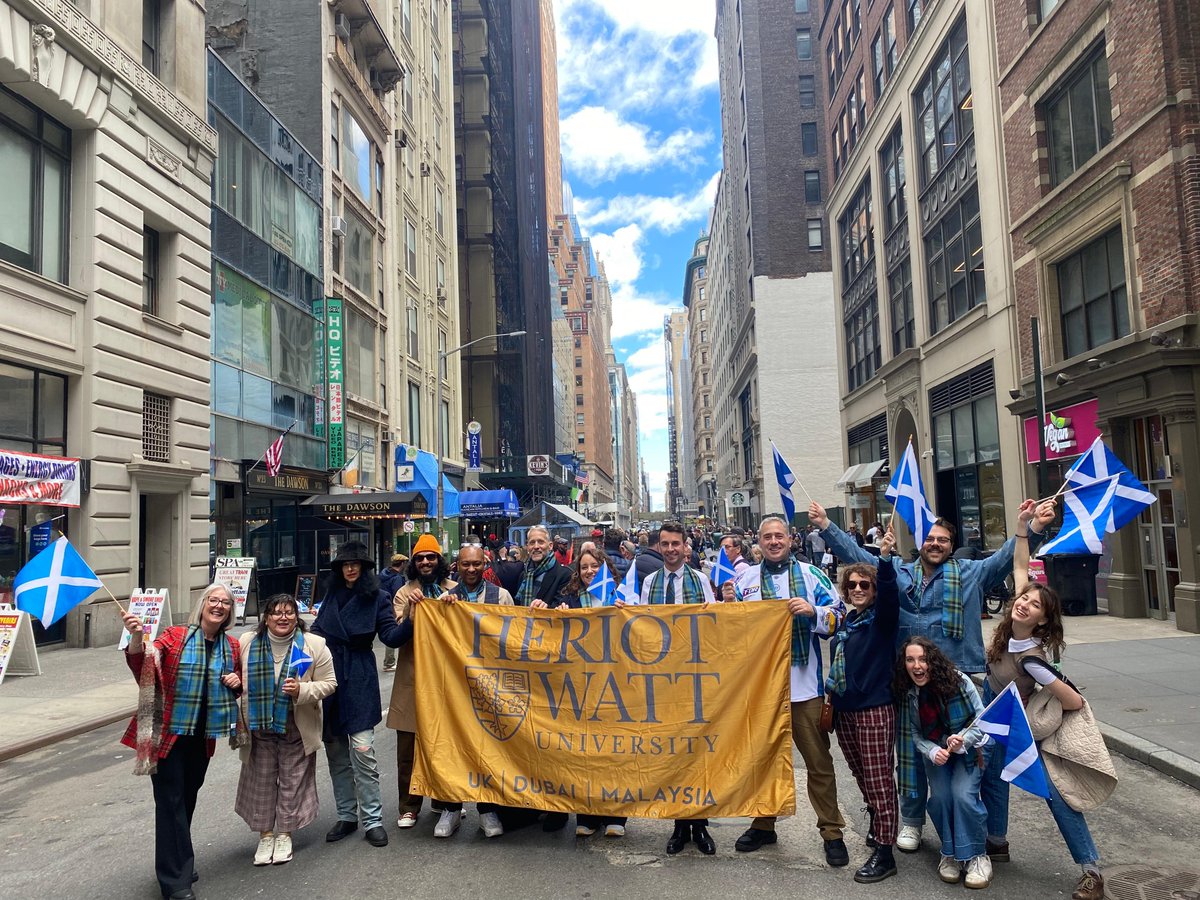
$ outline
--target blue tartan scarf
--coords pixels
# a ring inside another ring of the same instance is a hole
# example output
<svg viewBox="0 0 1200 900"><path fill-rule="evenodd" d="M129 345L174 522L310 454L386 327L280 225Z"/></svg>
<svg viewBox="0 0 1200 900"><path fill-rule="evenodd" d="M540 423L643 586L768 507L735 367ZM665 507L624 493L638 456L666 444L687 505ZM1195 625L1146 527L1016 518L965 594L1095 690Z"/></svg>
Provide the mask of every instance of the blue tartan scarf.
<svg viewBox="0 0 1200 900"><path fill-rule="evenodd" d="M673 599L673 603L701 603L705 602L705 596L699 576L689 566L685 565L676 573L682 576L682 600L677 596ZM661 605L666 603L666 587L669 573L664 567L655 576L648 597L648 603L652 605Z"/></svg>
<svg viewBox="0 0 1200 900"><path fill-rule="evenodd" d="M232 653L224 633L218 634L211 657L206 653L204 636L198 626L192 624L188 629L177 672L171 719L166 732L176 735L193 735L197 729L197 720L202 702L207 701L206 723L199 723L206 738L228 737L235 729L237 721L237 707L235 695L221 683L221 677L233 671Z"/></svg>
<svg viewBox="0 0 1200 900"><path fill-rule="evenodd" d="M539 563L532 567L529 562L526 562L521 584L514 602L518 605L528 606L536 597L537 580L557 564L556 558L552 552L548 552L545 558Z"/></svg>
<svg viewBox="0 0 1200 900"><path fill-rule="evenodd" d="M918 759L912 732L914 722L920 727L918 704L919 689L914 686L907 693L900 703L897 727L898 731L896 744L897 756L898 791L901 796L917 797L917 766L924 763ZM968 676L959 673L959 682L956 693L944 701L939 720L945 724L948 734L960 732L971 724L975 717L974 687ZM974 759L974 754L968 753L966 757L969 766Z"/></svg>
<svg viewBox="0 0 1200 900"><path fill-rule="evenodd" d="M852 632L869 626L874 622L876 610L873 604L862 614L851 613L846 616L842 625L834 635L832 657L829 673L825 685L826 690L835 694L842 695L846 692L845 646Z"/></svg>
<svg viewBox="0 0 1200 900"><path fill-rule="evenodd" d="M943 583L942 606L942 629L945 636L953 640L962 640L964 632L964 613L960 566L958 560L950 559L942 564ZM917 593L916 606L920 606L920 593L923 589L926 577L920 561L915 566L916 582L915 589Z"/></svg>
<svg viewBox="0 0 1200 900"><path fill-rule="evenodd" d="M792 615L791 651L791 666L807 667L812 644L812 635L810 619L806 616ZM808 597L805 580L799 563L793 559L788 561L789 598L803 598L813 602L813 598ZM765 600L780 599L775 589L774 576L780 572L769 572L768 564L764 562L760 566L760 597Z"/></svg>
<svg viewBox="0 0 1200 900"><path fill-rule="evenodd" d="M251 732L285 733L291 700L282 690L283 683L291 674L291 658L294 648L304 649L303 632L296 628L291 646L277 676L269 637L265 634L254 639L250 646L247 666L248 682L246 686L248 706L247 725Z"/></svg>

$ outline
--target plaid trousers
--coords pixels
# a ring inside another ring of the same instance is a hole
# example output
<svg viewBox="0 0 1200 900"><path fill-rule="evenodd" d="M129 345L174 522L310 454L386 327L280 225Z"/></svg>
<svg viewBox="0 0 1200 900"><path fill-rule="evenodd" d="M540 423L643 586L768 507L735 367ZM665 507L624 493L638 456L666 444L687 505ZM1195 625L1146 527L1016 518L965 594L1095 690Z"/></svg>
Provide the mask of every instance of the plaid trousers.
<svg viewBox="0 0 1200 900"><path fill-rule="evenodd" d="M879 845L893 845L897 837L899 814L895 776L895 747L897 715L895 706L889 704L858 711L838 711L836 719L836 732L839 745L867 806L875 812L875 836Z"/></svg>

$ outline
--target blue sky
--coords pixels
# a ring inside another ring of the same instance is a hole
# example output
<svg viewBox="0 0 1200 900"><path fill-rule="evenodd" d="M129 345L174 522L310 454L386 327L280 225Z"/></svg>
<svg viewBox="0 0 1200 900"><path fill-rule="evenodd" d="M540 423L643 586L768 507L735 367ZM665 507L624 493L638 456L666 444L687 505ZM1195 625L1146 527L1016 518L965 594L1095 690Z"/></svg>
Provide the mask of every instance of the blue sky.
<svg viewBox="0 0 1200 900"><path fill-rule="evenodd" d="M662 338L663 314L682 305L682 276L694 242L707 223L721 161L719 102L714 0L554 0L557 28L561 146L566 178L572 188L578 220L606 267L614 298L612 339L618 358L625 362L639 405L643 456L656 508L662 508L668 466L665 360Z"/></svg>

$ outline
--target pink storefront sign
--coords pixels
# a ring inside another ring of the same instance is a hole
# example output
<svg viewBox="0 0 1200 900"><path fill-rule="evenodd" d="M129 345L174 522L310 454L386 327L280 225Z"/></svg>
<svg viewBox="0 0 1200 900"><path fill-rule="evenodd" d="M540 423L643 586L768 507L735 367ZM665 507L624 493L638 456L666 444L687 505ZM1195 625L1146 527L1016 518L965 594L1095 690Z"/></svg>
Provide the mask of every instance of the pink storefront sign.
<svg viewBox="0 0 1200 900"><path fill-rule="evenodd" d="M1037 416L1024 419L1024 431L1027 461L1031 463L1039 463L1039 443L1043 443L1046 449L1045 457L1048 461L1075 457L1086 451L1101 434L1096 424L1098 416L1098 401L1093 399L1057 410L1048 410L1046 419L1039 423Z"/></svg>

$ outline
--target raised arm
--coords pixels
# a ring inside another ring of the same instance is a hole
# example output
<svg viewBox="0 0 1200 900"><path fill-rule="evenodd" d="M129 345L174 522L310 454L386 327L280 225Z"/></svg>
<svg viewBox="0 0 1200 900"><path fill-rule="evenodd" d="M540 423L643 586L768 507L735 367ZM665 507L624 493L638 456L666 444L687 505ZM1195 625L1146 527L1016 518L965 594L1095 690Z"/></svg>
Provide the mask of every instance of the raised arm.
<svg viewBox="0 0 1200 900"><path fill-rule="evenodd" d="M878 558L858 545L854 538L844 532L835 524L830 521L824 508L814 500L810 505L808 512L810 522L818 528L830 552L840 560L849 563L854 562L878 565Z"/></svg>

